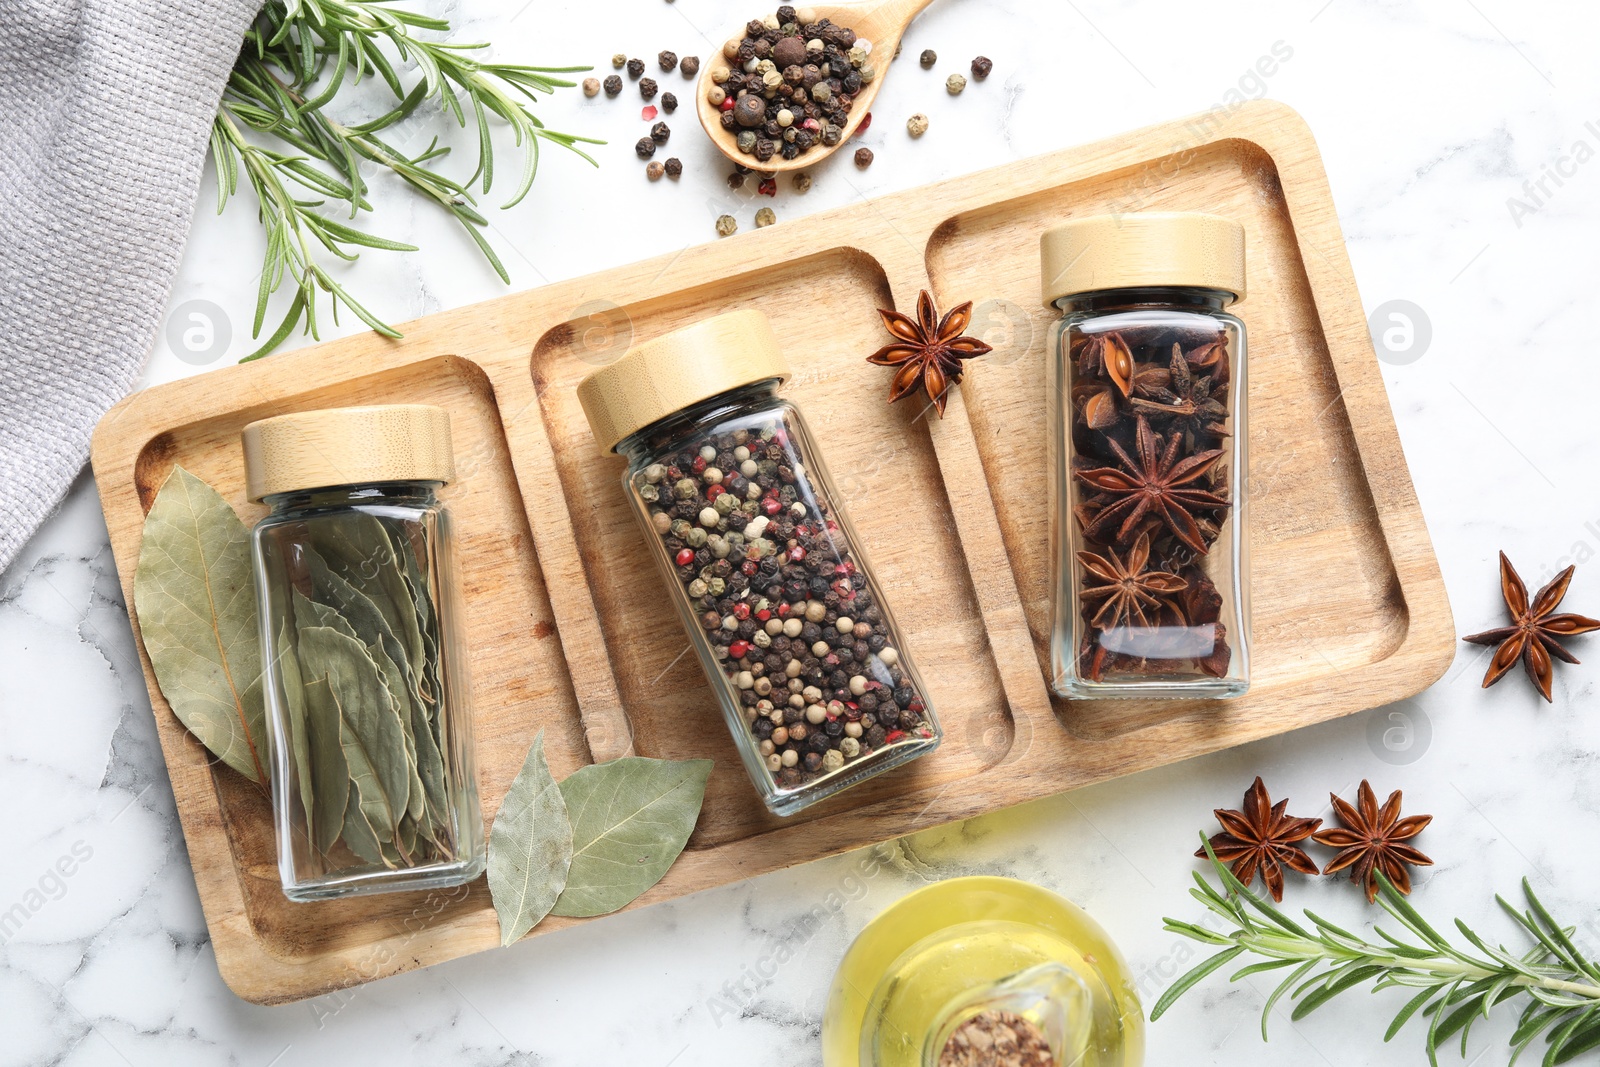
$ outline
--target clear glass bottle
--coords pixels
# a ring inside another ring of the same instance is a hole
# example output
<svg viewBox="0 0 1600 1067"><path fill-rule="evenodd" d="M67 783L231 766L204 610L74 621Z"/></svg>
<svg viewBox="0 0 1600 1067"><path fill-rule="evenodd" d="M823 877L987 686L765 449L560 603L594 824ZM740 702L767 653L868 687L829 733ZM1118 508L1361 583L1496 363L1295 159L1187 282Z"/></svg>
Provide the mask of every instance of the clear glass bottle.
<svg viewBox="0 0 1600 1067"><path fill-rule="evenodd" d="M987 1062L1047 1063L1063 1067L1139 1067L1144 1061L1143 1013L1129 967L1104 931L1089 915L1059 896L1029 883L1003 877L979 876L944 880L909 893L870 921L851 945L838 967L823 1013L823 1067L942 1067ZM1005 1055L986 1060L985 1049Z"/></svg>
<svg viewBox="0 0 1600 1067"><path fill-rule="evenodd" d="M838 791L932 751L942 738L937 718L802 416L776 389L790 374L764 313L743 311L716 317L634 347L620 359L585 379L577 391L599 444L626 457L623 485L756 789L771 812L787 816Z"/></svg>
<svg viewBox="0 0 1600 1067"><path fill-rule="evenodd" d="M458 642L458 601L450 517L436 493L453 475L448 414L430 405L313 410L254 422L242 432L249 496L272 509L255 527L251 539L259 608L277 844L283 889L290 900L309 901L373 892L455 886L476 878L485 867L486 850L475 775L466 658Z"/></svg>
<svg viewBox="0 0 1600 1067"><path fill-rule="evenodd" d="M1051 442L1052 685L1062 697L1233 697L1249 686L1246 381L1245 324L1224 309L1245 296L1244 229L1234 220L1194 213L1146 213L1078 219L1044 233L1041 243L1043 297L1063 313L1049 346Z"/></svg>

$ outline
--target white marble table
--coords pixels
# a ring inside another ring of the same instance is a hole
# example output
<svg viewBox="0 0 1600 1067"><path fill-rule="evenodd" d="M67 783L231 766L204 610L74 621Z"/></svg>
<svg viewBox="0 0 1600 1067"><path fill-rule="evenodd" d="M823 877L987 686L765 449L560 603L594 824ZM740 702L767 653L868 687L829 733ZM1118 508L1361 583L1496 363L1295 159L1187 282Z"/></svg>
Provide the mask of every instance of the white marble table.
<svg viewBox="0 0 1600 1067"><path fill-rule="evenodd" d="M876 911L925 881L976 871L1018 875L1057 890L1089 909L1125 948L1149 1003L1194 949L1161 929L1161 916L1196 914L1186 894L1195 834L1258 773L1306 814L1325 814L1328 789L1349 795L1364 776L1438 818L1418 843L1439 862L1419 878L1418 907L1515 943L1492 901L1525 874L1600 953L1593 907L1600 719L1593 712L1600 665L1559 666L1554 706L1543 705L1520 676L1481 693L1482 650L1465 644L1447 676L1415 701L909 838L870 882L851 882L851 859L821 862L293 1007L245 1005L221 984L208 942L92 484L87 474L0 584L0 809L12 812L0 890L0 1065L401 1063L456 1064L816 1064L824 992L846 943ZM1262 0L1226 5L1120 0L938 0L916 25L875 109L873 168L823 167L809 193L756 202L730 192L688 109L671 119L684 179L647 184L631 146L642 131L632 84L616 102L568 94L540 108L551 125L608 137L599 171L548 149L532 196L514 211L493 214L494 240L520 289L703 242L726 209L747 229L756 206L771 203L781 220L1203 109L1236 95L1270 95L1300 109L1319 137L1367 309L1406 300L1426 314L1432 339L1386 362L1384 374L1462 633L1500 623L1494 552L1503 546L1532 581L1579 560L1569 606L1600 614L1600 497L1591 463L1600 362L1589 326L1600 230L1600 108L1592 46L1600 21L1580 5L1474 0L1405 4L1334 0ZM1151 1064L1421 1063L1419 1031L1382 1045L1381 1028L1403 998L1360 992L1295 1026L1280 1008L1266 1045L1256 1022L1267 986L1210 981L1152 1029ZM647 0L605 5L567 0L462 0L445 6L468 37L491 37L505 58L606 64L611 53L694 52L754 11L731 0ZM375 227L425 247L420 255L368 254L347 280L380 314L397 321L506 291L440 214L379 180ZM216 218L207 186L170 308L181 324L197 299L214 305L231 325L231 342L207 358L159 341L145 377L149 384L227 364L247 351L260 237L247 202ZM1290 900L1355 924L1369 914L1347 886L1294 880ZM941 83L979 51L994 58L994 76L952 100ZM1504 1063L1504 1021L1474 1033L1471 1062ZM778 939L794 954L770 979L756 974ZM915 110L932 117L928 136L910 143L902 123ZM929 46L941 53L936 72L921 71L913 56ZM820 927L799 920L824 899L836 902ZM1600 640L1576 643L1579 656L1600 662ZM1278 53L1271 76L1255 74L1259 58Z"/></svg>

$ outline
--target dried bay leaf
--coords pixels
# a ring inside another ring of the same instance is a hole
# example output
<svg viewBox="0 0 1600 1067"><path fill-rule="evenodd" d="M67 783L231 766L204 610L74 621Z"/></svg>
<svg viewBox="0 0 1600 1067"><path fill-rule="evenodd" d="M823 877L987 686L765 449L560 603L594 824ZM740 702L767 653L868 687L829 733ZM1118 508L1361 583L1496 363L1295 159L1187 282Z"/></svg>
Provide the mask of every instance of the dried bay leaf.
<svg viewBox="0 0 1600 1067"><path fill-rule="evenodd" d="M280 629L276 644L275 665L284 697L290 732L290 751L295 767L295 775L305 819L309 822L313 819L314 805L314 765L309 734L303 681L289 631L289 623L286 619Z"/></svg>
<svg viewBox="0 0 1600 1067"><path fill-rule="evenodd" d="M135 611L141 636L162 693L178 718L216 758L265 787L268 783L261 650L247 530L227 502L203 481L176 465L159 492L145 521L134 584Z"/></svg>
<svg viewBox="0 0 1600 1067"><path fill-rule="evenodd" d="M355 588L364 592L369 589L381 590L382 594L370 598L385 617L391 632L404 645L407 662L418 663L425 657L415 606L395 558L394 544L379 519L369 514L358 512L342 517L341 521L318 531L317 547L335 572Z"/></svg>
<svg viewBox="0 0 1600 1067"><path fill-rule="evenodd" d="M309 823L313 844L319 852L327 853L344 831L352 786L341 740L342 715L326 676L313 679L305 684L303 692L311 764L310 772L315 800ZM379 862L375 836L371 856L362 856L372 862Z"/></svg>
<svg viewBox="0 0 1600 1067"><path fill-rule="evenodd" d="M388 590L376 586L369 596L333 571L317 552L307 548L305 556L314 591L339 605L337 609L313 602L296 593L297 615L303 610L298 602L305 599L304 613L329 623L363 643L383 678L396 707L405 735L406 757L412 773L411 787L405 813L414 821L444 822L447 810L445 766L416 677L406 666L405 650L393 634L387 621L389 614L378 606ZM429 829L423 831L431 841L437 836Z"/></svg>
<svg viewBox="0 0 1600 1067"><path fill-rule="evenodd" d="M713 762L709 760L673 761L636 757L626 757L579 769L559 784L572 827L573 849L567 883L551 913L558 915L582 917L611 913L627 905L659 881L681 853L696 824Z"/></svg>
<svg viewBox="0 0 1600 1067"><path fill-rule="evenodd" d="M298 632L303 672L313 677L326 677L340 709L342 747L359 800L359 808L379 842L392 841L409 798L411 773L405 754L404 729L389 690L365 645L331 627L305 627Z"/></svg>
<svg viewBox="0 0 1600 1067"><path fill-rule="evenodd" d="M370 863L393 867L394 865L386 854L383 846L362 809L360 791L353 780L348 783L348 797L342 829L342 836L348 847L360 858Z"/></svg>
<svg viewBox="0 0 1600 1067"><path fill-rule="evenodd" d="M500 926L503 946L517 941L548 914L563 890L573 853L573 836L561 790L551 775L544 754L544 737L542 729L531 745L527 757L495 817L488 842L488 883Z"/></svg>

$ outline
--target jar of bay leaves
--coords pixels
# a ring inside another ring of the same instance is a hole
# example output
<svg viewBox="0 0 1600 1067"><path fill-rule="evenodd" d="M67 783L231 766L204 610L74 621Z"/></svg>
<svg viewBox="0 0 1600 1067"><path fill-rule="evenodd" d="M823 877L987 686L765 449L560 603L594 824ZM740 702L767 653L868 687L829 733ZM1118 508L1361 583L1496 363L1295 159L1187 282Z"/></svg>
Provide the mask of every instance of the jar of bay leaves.
<svg viewBox="0 0 1600 1067"><path fill-rule="evenodd" d="M934 750L942 734L920 679L804 418L777 390L791 374L765 314L752 310L717 316L635 346L578 385L578 395L598 443L627 458L623 489L719 704L750 778L770 811L784 816Z"/></svg>
<svg viewBox="0 0 1600 1067"><path fill-rule="evenodd" d="M243 432L248 495L271 508L251 534L258 600L279 865L285 894L292 900L309 901L364 893L455 886L483 872L486 852L475 777L466 660L458 640L459 617L450 516L436 494L454 475L447 412L426 404L313 410L250 423Z"/></svg>
<svg viewBox="0 0 1600 1067"><path fill-rule="evenodd" d="M1054 689L1065 697L1234 697L1249 686L1248 544L1246 514L1246 331L1242 321L1224 309L1245 296L1245 235L1239 222L1199 213L1136 213L1076 219L1046 232L1041 241L1043 299L1063 312L1049 348L1051 480L1052 652Z"/></svg>

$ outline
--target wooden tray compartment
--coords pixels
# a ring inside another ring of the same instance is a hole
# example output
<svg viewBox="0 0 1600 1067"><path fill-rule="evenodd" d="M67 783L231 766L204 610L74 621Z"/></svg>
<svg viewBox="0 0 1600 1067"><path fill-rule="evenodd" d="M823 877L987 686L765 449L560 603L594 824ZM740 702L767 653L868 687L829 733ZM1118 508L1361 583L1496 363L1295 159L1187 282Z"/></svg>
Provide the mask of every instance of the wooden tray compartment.
<svg viewBox="0 0 1600 1067"><path fill-rule="evenodd" d="M365 334L151 389L124 400L97 428L92 459L129 605L144 512L174 462L216 485L249 522L237 432L251 419L309 407L400 401L440 403L452 412L460 476L445 494L459 519L480 790L490 818L540 727L555 775L626 753L716 759L705 808L688 851L635 907L1400 699L1435 681L1454 653L1453 621L1402 456L1314 143L1298 116L1277 104L1258 103L1075 148L406 324L400 343ZM1037 232L1071 214L1148 208L1205 209L1241 218L1250 239L1251 463L1256 688L1242 700L1224 703L1058 702L1049 697L1044 660L1043 353L1052 312L1038 302ZM769 816L749 786L620 494L620 460L599 453L571 391L577 380L627 344L722 311L752 305L768 312L798 373L786 392L805 409L940 714L947 740L937 753L785 821ZM291 906L279 892L265 799L226 770L214 771L162 699L145 659L145 675L221 973L243 998L268 1003L298 999L497 945L495 919L481 882L467 891ZM909 308L926 287L945 305L972 298L997 353L973 366L942 420L926 421L912 404L884 407L887 372L862 360L884 342L874 307ZM538 933L590 920L547 919Z"/></svg>
<svg viewBox="0 0 1600 1067"><path fill-rule="evenodd" d="M635 337L653 337L713 315L752 305L764 309L799 372L784 392L805 411L882 585L949 740L933 754L786 819L768 814L747 780L724 722L644 546L620 485L624 462L598 448L576 398L575 387L595 367L582 356L583 332L573 323L558 324L535 345L532 370L558 476L533 502L557 509L582 501L581 539L571 546L552 545L540 551L577 551L585 580L555 593L564 636L576 633L578 645L601 648L614 673L638 754L675 760L711 756L716 762L701 820L689 848L703 848L861 808L873 802L955 784L1002 758L1009 745L1008 718L996 666L985 652L983 627L926 428L911 405L885 410L880 371L860 359L877 344L881 326L873 309L891 303L880 265L858 250L838 248L786 265L782 271L760 270L719 284L617 305ZM982 747L963 744L974 721L1001 725ZM818 328L817 295L826 294L830 326Z"/></svg>
<svg viewBox="0 0 1600 1067"><path fill-rule="evenodd" d="M1081 739L1109 740L1162 724L1197 731L1255 718L1292 700L1332 672L1371 671L1396 651L1407 633L1408 609L1366 478L1326 337L1317 316L1280 178L1271 157L1255 144L1233 139L1147 164L1169 178L1141 195L1136 210L1191 210L1205 204L1245 224L1249 297L1235 308L1249 328L1247 521L1253 590L1252 688L1244 698L1225 702L1188 700L1054 700L1064 726ZM1037 233L1067 218L1129 210L1127 171L1093 177L957 215L938 226L927 247L928 272L941 305L963 298L1000 306L991 317L1011 328L1006 361L979 361L962 385L965 402L992 495L1042 671L1050 671L1048 514L1042 495L1024 488L1046 484L1049 456L1036 439L1007 429L1046 424L1046 351L1057 312L1040 304Z"/></svg>

